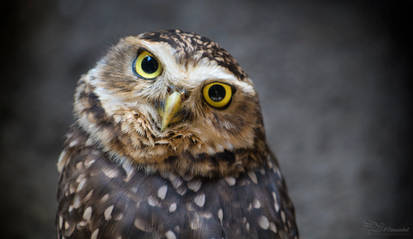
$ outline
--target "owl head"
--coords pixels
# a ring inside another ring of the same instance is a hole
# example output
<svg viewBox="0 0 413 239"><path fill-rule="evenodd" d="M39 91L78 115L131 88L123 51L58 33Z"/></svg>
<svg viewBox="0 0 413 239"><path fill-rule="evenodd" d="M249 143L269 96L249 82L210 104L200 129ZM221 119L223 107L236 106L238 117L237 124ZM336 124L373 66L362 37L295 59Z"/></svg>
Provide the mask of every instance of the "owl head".
<svg viewBox="0 0 413 239"><path fill-rule="evenodd" d="M96 66L80 79L75 97L75 113L80 127L90 135L90 144L97 144L116 159L127 160L149 171L175 171L181 174L200 175L204 176L225 175L242 172L259 164L260 158L257 153L267 154L262 118L257 94L251 81L232 56L216 43L200 35L179 30L169 30L142 34L121 39Z"/></svg>

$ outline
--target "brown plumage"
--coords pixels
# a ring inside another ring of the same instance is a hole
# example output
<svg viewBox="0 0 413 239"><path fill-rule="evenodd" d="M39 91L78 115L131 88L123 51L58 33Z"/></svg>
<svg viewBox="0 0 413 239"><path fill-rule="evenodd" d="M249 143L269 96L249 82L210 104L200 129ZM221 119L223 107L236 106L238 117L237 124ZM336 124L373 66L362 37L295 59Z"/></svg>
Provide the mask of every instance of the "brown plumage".
<svg viewBox="0 0 413 239"><path fill-rule="evenodd" d="M61 174L59 182L58 197L57 229L59 238L298 238L293 205L289 199L285 183L276 160L267 146L258 98L251 81L232 56L214 42L198 35L177 30L171 30L144 34L123 39L90 71L79 80L75 96L75 112L76 122L68 134L64 149L58 161L58 170Z"/></svg>

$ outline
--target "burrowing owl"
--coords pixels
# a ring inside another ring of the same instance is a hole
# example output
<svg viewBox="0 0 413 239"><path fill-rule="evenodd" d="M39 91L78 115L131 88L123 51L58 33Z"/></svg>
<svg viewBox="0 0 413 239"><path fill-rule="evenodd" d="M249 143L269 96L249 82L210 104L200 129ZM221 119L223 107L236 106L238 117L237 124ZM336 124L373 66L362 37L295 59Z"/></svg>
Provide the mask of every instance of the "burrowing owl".
<svg viewBox="0 0 413 239"><path fill-rule="evenodd" d="M170 30L142 34L120 40L97 65L79 80L75 95L74 109L76 121L69 133L57 165L60 176L58 191L58 211L56 219L58 238L244 238L298 238L293 205L289 198L286 186L277 162L266 143L261 111L256 91L250 79L230 54L216 43L199 35L178 30Z"/></svg>

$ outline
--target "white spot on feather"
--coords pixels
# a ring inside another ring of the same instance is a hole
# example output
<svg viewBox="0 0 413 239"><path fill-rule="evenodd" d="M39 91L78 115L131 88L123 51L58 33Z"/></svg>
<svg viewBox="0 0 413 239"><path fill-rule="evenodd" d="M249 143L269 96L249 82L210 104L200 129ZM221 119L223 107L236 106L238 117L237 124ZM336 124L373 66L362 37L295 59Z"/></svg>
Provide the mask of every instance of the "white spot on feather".
<svg viewBox="0 0 413 239"><path fill-rule="evenodd" d="M105 221L106 219L107 221L111 219L112 217L112 212L114 208L114 205L111 205L111 206L107 208L104 212Z"/></svg>
<svg viewBox="0 0 413 239"><path fill-rule="evenodd" d="M101 199L102 204L103 203L106 202L109 198L109 194L105 194Z"/></svg>
<svg viewBox="0 0 413 239"><path fill-rule="evenodd" d="M179 177L173 174L169 174L168 177L171 183L176 190L183 182Z"/></svg>
<svg viewBox="0 0 413 239"><path fill-rule="evenodd" d="M78 192L82 190L86 182L86 178L82 178L80 181L76 190L76 192Z"/></svg>
<svg viewBox="0 0 413 239"><path fill-rule="evenodd" d="M171 213L175 211L177 207L177 204L176 203L172 203L169 207L169 212Z"/></svg>
<svg viewBox="0 0 413 239"><path fill-rule="evenodd" d="M258 219L258 224L262 229L267 230L269 227L269 222L267 217L262 215L262 217L261 215Z"/></svg>
<svg viewBox="0 0 413 239"><path fill-rule="evenodd" d="M253 171L249 171L248 174L248 175L253 183L257 184L258 182L256 175Z"/></svg>
<svg viewBox="0 0 413 239"><path fill-rule="evenodd" d="M78 144L78 140L74 140L70 142L69 146L70 148L76 146Z"/></svg>
<svg viewBox="0 0 413 239"><path fill-rule="evenodd" d="M65 228L66 230L69 229L70 226L68 222L66 220L65 224Z"/></svg>
<svg viewBox="0 0 413 239"><path fill-rule="evenodd" d="M280 208L279 207L279 206L276 194L275 192L272 192L272 194L274 201L274 207L276 211L277 212L278 212Z"/></svg>
<svg viewBox="0 0 413 239"><path fill-rule="evenodd" d="M118 171L114 169L113 169L106 168L102 169L103 173L109 178L114 178L118 176Z"/></svg>
<svg viewBox="0 0 413 239"><path fill-rule="evenodd" d="M86 160L84 164L85 164L86 168L89 168L95 161L95 159L90 159L92 160Z"/></svg>
<svg viewBox="0 0 413 239"><path fill-rule="evenodd" d="M205 203L205 194L203 193L201 194L196 196L194 199L195 204L199 206L199 207L203 207Z"/></svg>
<svg viewBox="0 0 413 239"><path fill-rule="evenodd" d="M87 221L89 221L91 217L92 213L92 209L90 206L86 208L83 214L83 219Z"/></svg>
<svg viewBox="0 0 413 239"><path fill-rule="evenodd" d="M276 225L272 222L270 224L270 230L274 232L275 233L277 233L277 229Z"/></svg>
<svg viewBox="0 0 413 239"><path fill-rule="evenodd" d="M187 185L189 189L195 192L196 192L201 188L202 184L203 183L199 180L195 180L188 182Z"/></svg>
<svg viewBox="0 0 413 239"><path fill-rule="evenodd" d="M170 230L166 232L165 235L167 239L176 239L176 237L174 233L175 232L173 232Z"/></svg>
<svg viewBox="0 0 413 239"><path fill-rule="evenodd" d="M287 222L286 221L286 216L284 211L281 211L281 218L283 223Z"/></svg>
<svg viewBox="0 0 413 239"><path fill-rule="evenodd" d="M90 200L90 199L93 194L94 190L92 188L84 198L83 201L87 201Z"/></svg>
<svg viewBox="0 0 413 239"><path fill-rule="evenodd" d="M222 226L223 220L223 210L220 208L217 213L219 221L220 221L220 222Z"/></svg>
<svg viewBox="0 0 413 239"><path fill-rule="evenodd" d="M259 200L258 199L254 199L253 202L253 206L255 209L259 209L261 206L261 204Z"/></svg>
<svg viewBox="0 0 413 239"><path fill-rule="evenodd" d="M57 165L58 172L61 173L63 169L63 168L65 165L68 158L67 156L66 158L66 153L67 155L66 151L62 151L60 155L59 156L58 162Z"/></svg>
<svg viewBox="0 0 413 239"><path fill-rule="evenodd" d="M79 195L76 194L74 197L73 202L73 208L77 209L78 208L79 208L81 203L80 200Z"/></svg>
<svg viewBox="0 0 413 239"><path fill-rule="evenodd" d="M227 183L230 187L231 186L235 185L236 181L237 180L233 177L225 177L224 179Z"/></svg>
<svg viewBox="0 0 413 239"><path fill-rule="evenodd" d="M60 215L59 217L59 229L62 229L63 223L63 219Z"/></svg>
<svg viewBox="0 0 413 239"><path fill-rule="evenodd" d="M168 188L165 184L164 186L162 186L158 189L157 194L157 195L161 200L165 199L167 192Z"/></svg>
<svg viewBox="0 0 413 239"><path fill-rule="evenodd" d="M91 238L92 239L97 239L99 231L99 228L97 229L92 233Z"/></svg>
<svg viewBox="0 0 413 239"><path fill-rule="evenodd" d="M148 197L147 201L149 205L153 207L157 206L158 207L160 206L160 202L157 200L159 199L157 199L151 195L151 196Z"/></svg>

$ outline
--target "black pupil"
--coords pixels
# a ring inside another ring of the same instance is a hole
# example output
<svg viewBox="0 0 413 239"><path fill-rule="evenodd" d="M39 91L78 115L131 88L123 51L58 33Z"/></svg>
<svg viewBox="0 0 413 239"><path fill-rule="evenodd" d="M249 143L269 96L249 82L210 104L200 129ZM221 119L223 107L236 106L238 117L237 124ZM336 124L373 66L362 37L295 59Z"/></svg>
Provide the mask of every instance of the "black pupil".
<svg viewBox="0 0 413 239"><path fill-rule="evenodd" d="M224 99L226 94L225 88L222 86L217 84L210 87L208 93L209 96L213 101L218 102Z"/></svg>
<svg viewBox="0 0 413 239"><path fill-rule="evenodd" d="M150 56L146 56L142 61L141 66L143 71L148 74L151 74L157 71L158 67L158 63L154 58Z"/></svg>

